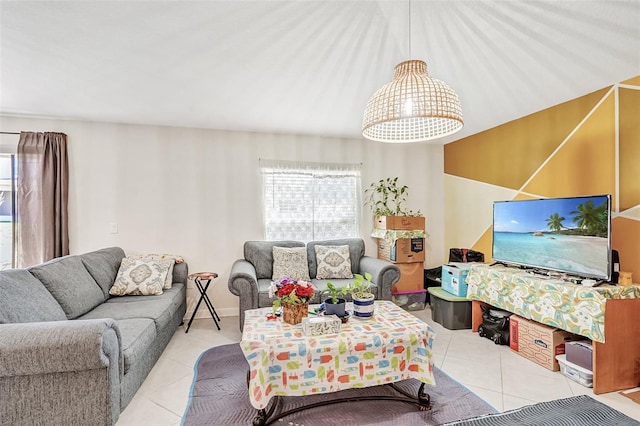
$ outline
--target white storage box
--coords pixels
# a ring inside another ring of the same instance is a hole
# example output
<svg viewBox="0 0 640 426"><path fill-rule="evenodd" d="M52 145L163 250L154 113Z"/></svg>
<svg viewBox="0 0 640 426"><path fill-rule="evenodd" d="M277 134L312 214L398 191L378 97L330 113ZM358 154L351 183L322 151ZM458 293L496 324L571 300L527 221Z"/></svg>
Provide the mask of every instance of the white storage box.
<svg viewBox="0 0 640 426"><path fill-rule="evenodd" d="M562 374L575 381L587 387L593 387L593 372L579 366L570 362L566 361L566 355L557 355L556 358L560 366L560 370Z"/></svg>

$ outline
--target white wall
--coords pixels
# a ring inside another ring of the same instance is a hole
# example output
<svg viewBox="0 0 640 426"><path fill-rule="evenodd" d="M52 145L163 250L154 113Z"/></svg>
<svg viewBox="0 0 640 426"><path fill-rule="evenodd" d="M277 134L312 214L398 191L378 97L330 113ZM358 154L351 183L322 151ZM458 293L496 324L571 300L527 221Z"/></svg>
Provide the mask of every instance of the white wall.
<svg viewBox="0 0 640 426"><path fill-rule="evenodd" d="M222 316L237 315L237 298L227 290L227 281L233 260L242 257L243 241L264 239L261 214L261 183L258 158L363 164L363 190L371 181L398 175L400 183L409 185L408 208L421 210L427 219L426 268L442 264L444 249L443 149L441 145L417 144L400 145L376 143L362 139L347 139L311 136L224 131L199 129L0 116L0 130L7 132L32 131L58 131L68 134L70 170L70 251L75 254L115 245L122 247L127 253L169 253L183 255L188 262L190 271L215 271L220 277L211 285L209 293L216 309ZM375 241L368 236L372 229L370 213L364 209L361 235L367 244L367 254L376 256ZM196 290L189 288L190 310L195 305ZM110 234L110 223L118 223L118 234ZM1 142L6 145L14 137L4 135ZM201 307L199 317L209 314Z"/></svg>

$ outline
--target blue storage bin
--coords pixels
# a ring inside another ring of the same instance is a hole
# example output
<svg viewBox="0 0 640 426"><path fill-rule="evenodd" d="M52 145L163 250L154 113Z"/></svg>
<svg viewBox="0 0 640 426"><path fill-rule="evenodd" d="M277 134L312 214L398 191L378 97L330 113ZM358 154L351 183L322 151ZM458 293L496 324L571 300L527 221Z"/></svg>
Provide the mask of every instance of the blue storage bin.
<svg viewBox="0 0 640 426"><path fill-rule="evenodd" d="M468 285L465 281L469 271L470 263L449 263L442 266L442 288L446 291L456 296L462 297L466 297L467 293Z"/></svg>

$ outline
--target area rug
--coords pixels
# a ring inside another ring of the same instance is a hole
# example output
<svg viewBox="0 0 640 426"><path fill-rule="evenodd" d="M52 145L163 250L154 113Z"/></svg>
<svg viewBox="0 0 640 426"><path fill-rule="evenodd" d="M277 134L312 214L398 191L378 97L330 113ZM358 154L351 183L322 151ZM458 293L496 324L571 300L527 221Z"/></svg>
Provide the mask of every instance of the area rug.
<svg viewBox="0 0 640 426"><path fill-rule="evenodd" d="M494 408L463 386L438 369L434 369L436 386L426 386L425 390L430 394L432 407L431 411L420 411L415 405L403 402L378 400L354 401L317 407L296 413L274 422L275 425L302 425L306 426L323 425L390 425L434 425L496 412ZM202 354L196 364L189 402L182 420L183 426L210 425L251 425L258 411L249 403L246 375L249 368L238 343L210 348ZM358 389L350 389L334 393L281 398L280 411L332 399L359 396L398 396L397 392L386 386ZM400 387L416 396L421 382L412 379L399 383Z"/></svg>
<svg viewBox="0 0 640 426"><path fill-rule="evenodd" d="M640 426L639 422L612 408L586 395L581 395L573 397L535 404L497 414L493 414L455 422L447 423L446 426L545 426L602 426L606 425L617 426Z"/></svg>

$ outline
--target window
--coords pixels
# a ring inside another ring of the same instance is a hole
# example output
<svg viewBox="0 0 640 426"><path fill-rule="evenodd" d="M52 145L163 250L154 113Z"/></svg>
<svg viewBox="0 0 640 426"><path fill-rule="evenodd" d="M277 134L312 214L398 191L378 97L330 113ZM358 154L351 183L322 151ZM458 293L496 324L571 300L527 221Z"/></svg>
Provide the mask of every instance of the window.
<svg viewBox="0 0 640 426"><path fill-rule="evenodd" d="M0 154L0 270L8 269L15 267L14 245L15 241L15 212L14 208L15 204L15 156L11 154Z"/></svg>
<svg viewBox="0 0 640 426"><path fill-rule="evenodd" d="M341 164L305 163L264 160L260 160L260 167L263 178L265 239L270 240L298 240L306 242L316 240L357 237L359 232L361 176L359 164Z"/></svg>

